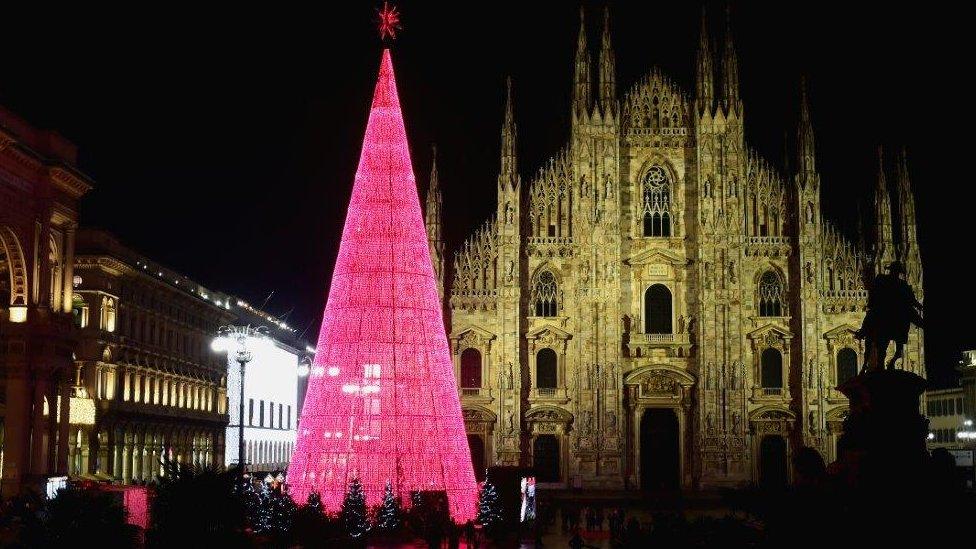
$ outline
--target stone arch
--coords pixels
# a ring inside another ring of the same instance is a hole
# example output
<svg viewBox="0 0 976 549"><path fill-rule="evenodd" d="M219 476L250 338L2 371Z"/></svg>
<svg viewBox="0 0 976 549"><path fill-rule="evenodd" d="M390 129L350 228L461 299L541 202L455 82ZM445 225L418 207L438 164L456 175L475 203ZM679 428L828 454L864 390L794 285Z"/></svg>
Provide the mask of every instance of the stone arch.
<svg viewBox="0 0 976 549"><path fill-rule="evenodd" d="M16 233L9 226L1 226L0 231L0 246L6 258L10 287L10 301L2 306L20 307L25 315L28 302L28 272L21 243ZM14 316L11 321L18 321Z"/></svg>

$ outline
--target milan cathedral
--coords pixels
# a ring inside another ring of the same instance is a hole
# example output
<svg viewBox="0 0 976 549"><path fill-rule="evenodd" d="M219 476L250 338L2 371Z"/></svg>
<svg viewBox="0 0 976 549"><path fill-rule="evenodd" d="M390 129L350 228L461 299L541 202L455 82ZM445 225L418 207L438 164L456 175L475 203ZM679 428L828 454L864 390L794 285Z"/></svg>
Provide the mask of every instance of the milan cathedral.
<svg viewBox="0 0 976 549"><path fill-rule="evenodd" d="M451 318L450 340L468 438L477 472L491 465L533 466L539 481L553 487L676 489L790 482L792 454L805 445L817 449L828 463L834 459L848 403L836 387L857 372L864 359L863 343L855 338L866 304L865 282L896 259L905 262L908 280L921 300L922 269L916 235L915 211L905 152L886 159L880 151L873 211L858 242L847 238L821 214L821 186L807 94L801 90L795 149L785 170L776 168L746 143L736 50L728 23L720 56L713 52L703 16L693 93L688 93L655 68L620 96L607 14L597 58L592 58L582 19L573 78L569 142L523 184L519 169L510 83L502 129L496 212L455 252L453 265L445 265L441 189L434 172L427 198L426 218L430 250ZM913 328L900 368L925 375L921 333Z"/></svg>

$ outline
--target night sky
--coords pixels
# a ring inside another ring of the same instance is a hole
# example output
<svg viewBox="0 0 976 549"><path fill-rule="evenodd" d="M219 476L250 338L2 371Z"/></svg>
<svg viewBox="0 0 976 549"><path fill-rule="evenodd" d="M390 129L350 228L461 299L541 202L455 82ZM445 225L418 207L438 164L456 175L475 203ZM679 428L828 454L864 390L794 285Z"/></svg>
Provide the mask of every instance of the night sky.
<svg viewBox="0 0 976 549"><path fill-rule="evenodd" d="M38 127L56 129L81 148L81 168L95 180L95 190L82 201L82 224L111 230L130 246L213 289L234 293L258 305L274 290L266 308L315 338L357 161L381 50L374 25L376 2L312 3L301 8L239 3L222 10L175 3L129 4L128 11L88 5L76 13L42 6L36 13L5 12L1 34L0 101ZM776 164L782 163L784 131L792 132L799 75L808 75L825 207L830 217L853 232L858 195L870 211L877 144L908 146L918 205L926 288L928 369L941 384L950 379L960 350L976 346L976 335L963 320L976 306L965 251L971 247L970 211L974 196L972 177L962 177L963 144L952 133L968 109L962 19L949 11L901 3L737 2L733 7L748 142ZM513 76L523 181L566 141L579 3L573 2L423 2L401 1L404 28L392 51L417 178L424 193L430 168L430 144L437 142L449 249L453 249L494 210L504 78ZM611 20L620 93L656 64L691 92L701 5L694 2L611 2ZM597 51L604 2L585 2L591 48ZM713 40L721 44L725 4L708 3Z"/></svg>

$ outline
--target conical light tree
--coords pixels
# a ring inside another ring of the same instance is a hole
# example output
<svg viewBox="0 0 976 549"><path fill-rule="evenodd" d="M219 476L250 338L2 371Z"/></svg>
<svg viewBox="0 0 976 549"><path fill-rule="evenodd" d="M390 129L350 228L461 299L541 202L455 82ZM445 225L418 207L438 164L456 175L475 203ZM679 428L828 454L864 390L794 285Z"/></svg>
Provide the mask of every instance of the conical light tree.
<svg viewBox="0 0 976 549"><path fill-rule="evenodd" d="M404 127L389 49L384 51L321 328L288 479L295 501L304 501L312 490L320 492L326 512L338 511L351 478L360 478L369 506L380 504L387 478L400 501L409 501L411 491L445 490L453 519L461 523L474 517L477 492L442 313Z"/></svg>

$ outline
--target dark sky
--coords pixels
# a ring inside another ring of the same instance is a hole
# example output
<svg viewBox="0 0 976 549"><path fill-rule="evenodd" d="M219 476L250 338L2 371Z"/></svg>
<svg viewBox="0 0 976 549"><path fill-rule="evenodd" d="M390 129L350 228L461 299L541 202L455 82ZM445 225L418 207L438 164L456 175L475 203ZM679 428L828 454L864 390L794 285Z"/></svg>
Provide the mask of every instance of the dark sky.
<svg viewBox="0 0 976 549"><path fill-rule="evenodd" d="M131 246L208 286L260 303L275 290L267 308L316 334L358 156L381 49L374 27L376 1L292 7L239 3L221 10L180 3L129 4L128 11L87 5L76 13L42 5L30 13L5 12L1 36L0 101L40 127L57 129L80 146L82 167L97 183L82 205L82 224L110 229ZM876 144L908 145L918 204L926 287L928 368L936 379L946 380L962 348L976 347L976 336L963 319L976 305L965 258L974 193L970 177L961 179L962 143L952 134L968 108L962 21L952 10L932 4L824 2L736 2L733 15L741 70L748 142L776 163L781 162L784 131L792 131L799 74L808 74L826 211L841 224L853 229L856 199L868 200L873 187ZM523 180L564 143L568 132L568 105L578 20L577 2L437 2L401 1L404 28L394 47L394 62L418 180L426 187L432 142L437 142L450 248L454 247L493 210L504 77L514 77ZM610 2L621 90L657 64L690 91L700 9L698 2ZM597 46L603 2L585 2L591 45ZM709 3L713 40L722 37L724 3Z"/></svg>

